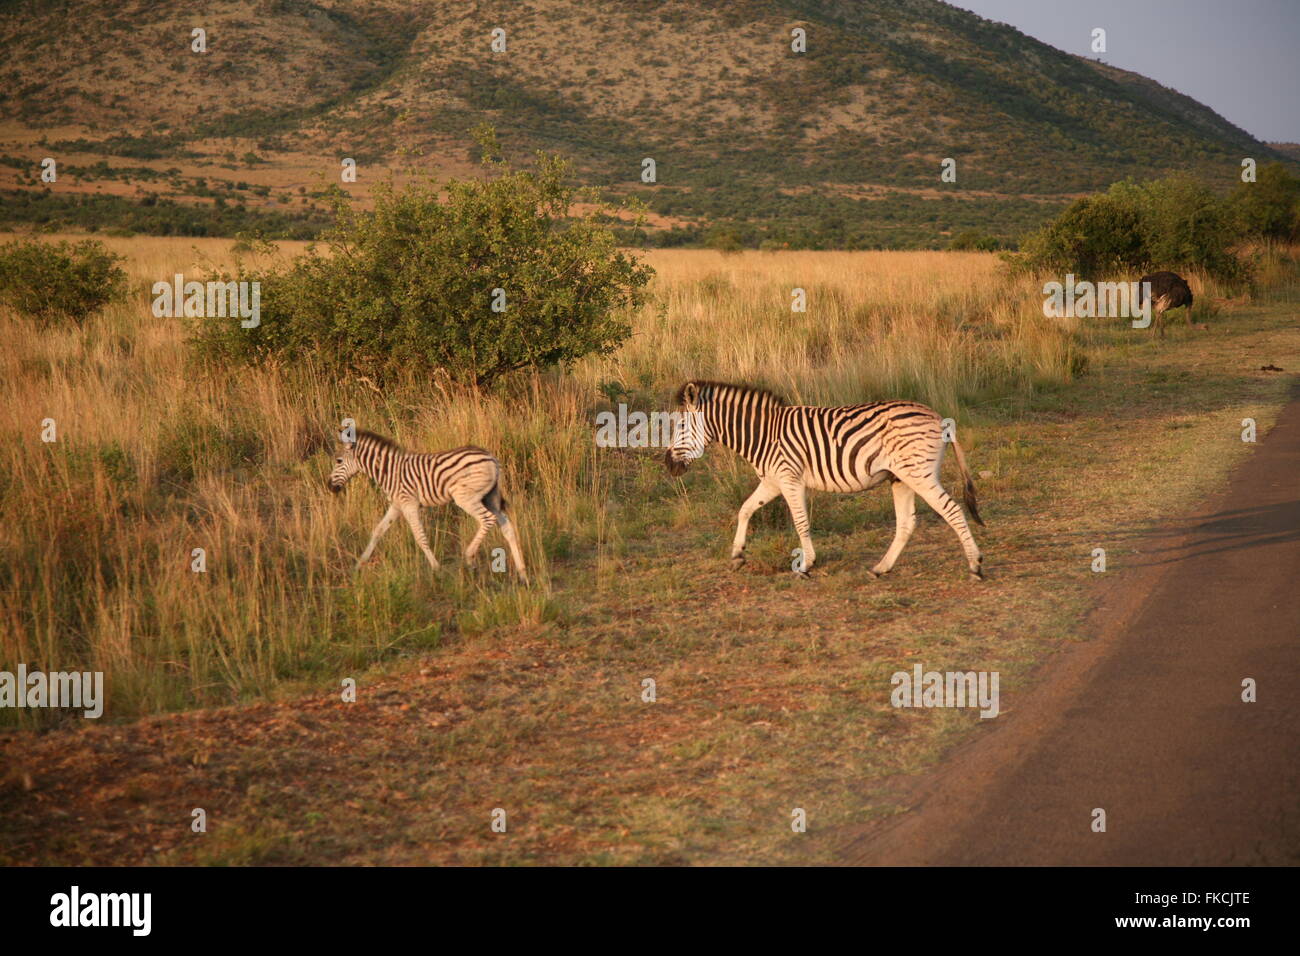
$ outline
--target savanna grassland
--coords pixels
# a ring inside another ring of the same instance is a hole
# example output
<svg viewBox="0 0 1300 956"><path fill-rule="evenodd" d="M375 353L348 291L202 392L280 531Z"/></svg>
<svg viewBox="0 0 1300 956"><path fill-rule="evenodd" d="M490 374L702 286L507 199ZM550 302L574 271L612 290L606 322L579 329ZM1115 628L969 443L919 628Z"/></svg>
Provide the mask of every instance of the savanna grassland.
<svg viewBox="0 0 1300 956"><path fill-rule="evenodd" d="M1244 454L1241 419L1253 417L1264 434L1291 387L1300 350L1295 259L1265 255L1255 296L1228 300L1212 282L1193 275L1198 328L1175 323L1163 341L1120 320L1045 320L1034 281L1005 277L996 256L980 253L652 252L653 293L619 352L478 392L415 376L381 391L365 380L335 380L305 362L258 368L211 366L187 349L185 321L152 317L147 288L158 279L232 264L229 240L109 239L127 258L133 295L80 328L45 329L6 313L0 372L0 667L104 670L109 694L105 719L28 726L32 711L7 711L0 785L0 861L7 863L632 863L825 861L834 858L836 830L894 810L879 788L893 775L923 769L981 723L971 712L894 710L888 677L904 668L1000 670L1005 712L1047 655L1086 636L1078 624L1099 586L1091 551L1106 548L1109 574L1121 574L1143 532L1212 489ZM726 570L736 509L755 484L751 468L720 448L674 481L654 450L596 448L593 417L616 404L659 411L686 376L762 383L799 402L834 404L888 397L916 398L957 420L988 528L976 528L989 581L969 582L953 533L927 509L895 572L876 582L867 573L894 535L887 493L811 499L819 566L810 581L789 574L794 534L779 502L754 517L747 567ZM462 566L457 550L473 525L457 511L425 515L444 571L433 576L404 527L393 527L359 575L351 567L385 504L358 481L340 498L324 489L330 460L318 437L347 417L421 450L474 442L496 451L535 584ZM209 833L190 832L191 808L208 810ZM808 810L809 833L790 832L791 808ZM355 677L359 701L341 703L340 683ZM792 288L807 290L808 312L791 312ZM508 811L508 833L488 829L496 807ZM206 549L207 572L190 571L192 548ZM40 441L45 418L56 422L57 442ZM656 681L657 701L641 701L643 679Z"/></svg>

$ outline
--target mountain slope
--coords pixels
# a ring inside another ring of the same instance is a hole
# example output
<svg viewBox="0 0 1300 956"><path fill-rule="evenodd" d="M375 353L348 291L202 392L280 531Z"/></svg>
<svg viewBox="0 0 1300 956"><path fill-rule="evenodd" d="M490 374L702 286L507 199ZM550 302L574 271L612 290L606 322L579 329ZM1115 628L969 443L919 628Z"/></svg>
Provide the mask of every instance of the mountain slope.
<svg viewBox="0 0 1300 956"><path fill-rule="evenodd" d="M83 0L52 10L34 1L0 7L0 49L4 56L0 141L11 176L41 155L35 138L84 158L126 155L157 171L193 163L249 169L228 181L265 185L268 194L227 197L248 207L284 209L304 204L274 189L302 185L316 173L336 179L338 157L351 156L363 165L362 194L378 167L402 166L443 175L472 169L471 129L492 122L508 152L521 156L538 147L558 151L574 159L583 180L644 196L661 226L732 221L749 234L793 238L811 229L832 241L861 242L868 221L879 235L913 242L973 224L1006 234L1044 216L1067 195L1103 187L1115 179L1184 169L1227 184L1247 154L1264 163L1279 156L1201 104L1142 77L1056 50L1010 28L932 0L732 0L703 7L683 2L608 0L597 6L568 0L387 0L362 6L342 0L245 0L212 3L206 15L179 14L164 2ZM183 167L164 181L140 173L135 190L191 201L209 200ZM208 53L190 52L190 29L207 30ZM639 181L644 157L656 159L658 183ZM791 52L791 29L807 31L807 53ZM956 159L957 182L940 182L940 163ZM491 50L491 32L505 30L506 51Z"/></svg>

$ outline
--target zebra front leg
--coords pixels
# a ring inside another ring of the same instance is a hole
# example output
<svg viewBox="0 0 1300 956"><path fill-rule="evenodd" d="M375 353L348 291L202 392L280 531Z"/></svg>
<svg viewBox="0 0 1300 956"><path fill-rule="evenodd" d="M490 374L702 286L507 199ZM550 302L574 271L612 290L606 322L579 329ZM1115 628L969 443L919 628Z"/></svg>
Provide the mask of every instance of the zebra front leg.
<svg viewBox="0 0 1300 956"><path fill-rule="evenodd" d="M915 511L916 492L904 481L895 478L891 485L896 516L896 534L889 548L878 564L869 572L874 576L884 575L890 571L908 542L916 526Z"/></svg>
<svg viewBox="0 0 1300 956"><path fill-rule="evenodd" d="M972 577L983 580L982 567L982 556L974 539L961 508L947 493L934 476L927 479L913 480L912 486L917 494L947 522L957 536L963 548Z"/></svg>
<svg viewBox="0 0 1300 956"><path fill-rule="evenodd" d="M774 499L780 493L779 488L764 479L742 506L739 512L737 529L731 553L732 569L737 569L745 563L744 550L746 545L749 521L755 512Z"/></svg>
<svg viewBox="0 0 1300 956"><path fill-rule="evenodd" d="M801 482L781 485L781 492L788 506L795 528L800 540L802 556L802 570L794 572L801 577L808 577L816 558L815 550L810 534L810 524L808 515L806 486Z"/></svg>
<svg viewBox="0 0 1300 956"><path fill-rule="evenodd" d="M401 511L411 529L416 542L435 571L439 570L439 564L429 545L428 540L420 519L418 502L405 502L400 507Z"/></svg>
<svg viewBox="0 0 1300 956"><path fill-rule="evenodd" d="M367 546L356 564L356 570L360 570L364 563L369 560L379 540L386 532L400 512L396 505L392 504L373 530L372 535Z"/></svg>

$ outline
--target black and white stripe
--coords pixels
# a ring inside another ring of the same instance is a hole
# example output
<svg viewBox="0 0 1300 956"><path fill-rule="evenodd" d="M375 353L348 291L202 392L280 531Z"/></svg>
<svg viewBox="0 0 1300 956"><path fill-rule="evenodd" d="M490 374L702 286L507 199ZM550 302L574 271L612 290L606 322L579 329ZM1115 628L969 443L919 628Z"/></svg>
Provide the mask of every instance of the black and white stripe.
<svg viewBox="0 0 1300 956"><path fill-rule="evenodd" d="M732 551L733 567L743 563L748 524L753 513L779 495L785 498L801 543L805 574L814 564L815 552L809 532L807 489L846 493L864 490L887 480L891 482L896 514L896 533L890 548L871 572L877 576L891 570L915 528L915 499L918 495L946 520L960 539L971 574L982 579L982 558L959 505L944 490L939 479L944 446L940 416L925 405L906 401L890 401L840 407L792 406L767 391L746 386L695 380L682 386L676 401L683 414L683 424L665 457L670 473L679 476L708 443L716 442L735 451L755 468L761 483L741 508ZM962 448L952 441L964 484L964 500L972 519L982 525Z"/></svg>
<svg viewBox="0 0 1300 956"><path fill-rule="evenodd" d="M386 496L391 505L374 530L368 545L358 561L357 568L369 559L377 543L399 514L405 517L421 550L436 571L439 565L430 548L419 515L419 507L455 503L479 522L479 529L463 553L467 563L472 564L483 539L492 527L500 525L521 580L528 580L518 539L513 524L506 515L506 504L499 487L500 466L495 456L481 448L469 446L432 454L410 453L386 437L358 430L355 443L346 443L336 457L328 482L330 490L338 493L357 473L365 473Z"/></svg>

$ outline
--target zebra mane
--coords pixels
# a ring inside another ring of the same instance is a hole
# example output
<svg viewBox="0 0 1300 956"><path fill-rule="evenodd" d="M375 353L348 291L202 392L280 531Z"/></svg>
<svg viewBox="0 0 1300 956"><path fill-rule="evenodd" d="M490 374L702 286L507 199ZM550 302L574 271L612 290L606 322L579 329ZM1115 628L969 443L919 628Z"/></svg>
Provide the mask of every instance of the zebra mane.
<svg viewBox="0 0 1300 956"><path fill-rule="evenodd" d="M742 384L727 383L709 380L692 380L682 385L675 395L675 404L679 406L683 403L685 389L690 385L694 385L703 393L711 394L726 390L738 396L752 395L757 396L774 406L784 406L788 404L786 400L768 389Z"/></svg>
<svg viewBox="0 0 1300 956"><path fill-rule="evenodd" d="M367 445L392 451L398 453L405 454L405 449L392 439L366 430L357 430L356 434L357 440L356 444L361 445L363 438Z"/></svg>

